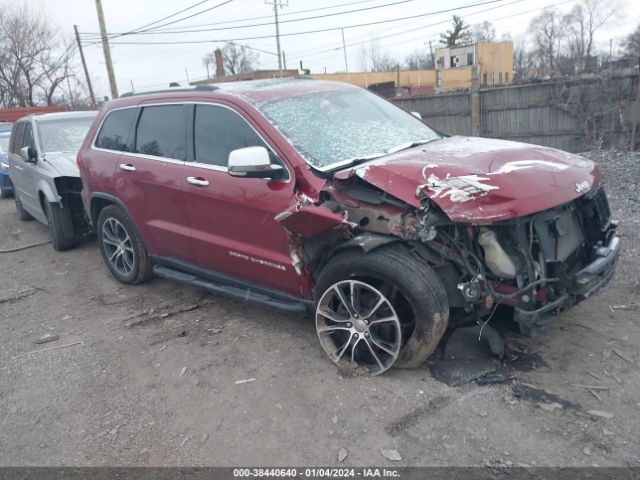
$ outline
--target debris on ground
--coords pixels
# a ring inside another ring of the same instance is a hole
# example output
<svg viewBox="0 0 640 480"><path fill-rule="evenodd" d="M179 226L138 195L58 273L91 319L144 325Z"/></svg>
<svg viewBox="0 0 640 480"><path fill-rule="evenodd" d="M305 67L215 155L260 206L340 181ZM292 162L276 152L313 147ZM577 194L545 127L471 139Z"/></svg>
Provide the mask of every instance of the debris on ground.
<svg viewBox="0 0 640 480"><path fill-rule="evenodd" d="M57 334L53 333L46 333L34 341L35 344L42 344L51 342L59 340L59 336Z"/></svg>
<svg viewBox="0 0 640 480"><path fill-rule="evenodd" d="M32 295L43 289L31 287L15 292L10 292L7 296L0 298L0 304L5 303L12 302L19 299Z"/></svg>
<svg viewBox="0 0 640 480"><path fill-rule="evenodd" d="M614 417L614 414L608 412L596 410L588 410L587 413L592 416L606 419L610 419Z"/></svg>
<svg viewBox="0 0 640 480"><path fill-rule="evenodd" d="M546 408L548 408L552 411L558 409L552 404L556 403L559 404L561 408L568 410L580 410L580 406L576 404L563 399L556 395L531 385L523 383L515 383L512 387L512 391L514 396L521 399L525 399L535 401L540 406L543 404L552 405Z"/></svg>
<svg viewBox="0 0 640 480"><path fill-rule="evenodd" d="M14 356L14 360L27 356L34 354L50 351L60 349L71 347L77 345L83 345L85 344L81 341L77 341L77 342L70 343L68 344L55 346L38 350L30 351L31 352L26 352L15 357Z"/></svg>
<svg viewBox="0 0 640 480"><path fill-rule="evenodd" d="M45 240L47 241L43 241L22 246L12 248L2 249L0 250L0 254L11 253L21 251L32 248L40 246L46 245L52 242L52 240Z"/></svg>
<svg viewBox="0 0 640 480"><path fill-rule="evenodd" d="M538 407L543 410L548 412L552 412L556 410L560 410L564 407L559 403L558 402L542 403L542 402L537 404Z"/></svg>
<svg viewBox="0 0 640 480"><path fill-rule="evenodd" d="M184 376L187 371L187 367L186 366L182 368L178 376L180 377Z"/></svg>
<svg viewBox="0 0 640 480"><path fill-rule="evenodd" d="M394 449L387 450L383 449L379 450L383 456L387 459L391 461L398 461L402 460L402 458L398 451Z"/></svg>
<svg viewBox="0 0 640 480"><path fill-rule="evenodd" d="M344 448L340 448L338 452L338 462L342 462L347 458L348 454L347 450Z"/></svg>
<svg viewBox="0 0 640 480"><path fill-rule="evenodd" d="M203 433L200 438L200 443L202 444L206 443L209 438L209 435L207 433Z"/></svg>
<svg viewBox="0 0 640 480"><path fill-rule="evenodd" d="M238 380L234 382L236 385L248 383L253 382L257 379L254 378L250 378L246 379Z"/></svg>

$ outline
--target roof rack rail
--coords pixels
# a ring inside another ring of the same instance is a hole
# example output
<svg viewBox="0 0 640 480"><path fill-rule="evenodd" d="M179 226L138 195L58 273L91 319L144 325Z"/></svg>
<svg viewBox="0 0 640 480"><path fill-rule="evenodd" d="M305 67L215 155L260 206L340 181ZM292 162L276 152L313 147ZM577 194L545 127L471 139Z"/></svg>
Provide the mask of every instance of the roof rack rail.
<svg viewBox="0 0 640 480"><path fill-rule="evenodd" d="M219 89L219 87L212 85L198 85L190 88L188 87L173 87L166 89L149 91L139 92L127 92L121 95L120 94L120 98L127 97L142 95L164 93L180 92L199 91L214 91Z"/></svg>

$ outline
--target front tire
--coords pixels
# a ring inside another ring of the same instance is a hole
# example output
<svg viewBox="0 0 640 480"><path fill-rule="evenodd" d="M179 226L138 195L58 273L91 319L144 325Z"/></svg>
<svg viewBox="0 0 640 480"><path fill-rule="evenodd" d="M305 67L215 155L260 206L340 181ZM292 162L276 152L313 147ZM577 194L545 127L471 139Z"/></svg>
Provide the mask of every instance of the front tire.
<svg viewBox="0 0 640 480"><path fill-rule="evenodd" d="M366 253L359 250L350 250L340 253L330 260L320 273L316 285L316 326L321 345L333 361L338 364L345 360L350 360L367 369L371 375L379 375L392 367L401 368L415 368L423 364L436 348L447 327L449 310L446 292L439 278L430 266L413 254L407 246L399 244L391 244Z"/></svg>
<svg viewBox="0 0 640 480"><path fill-rule="evenodd" d="M71 249L75 244L75 233L71 214L68 208L64 208L58 203L50 203L45 200L45 211L52 233L54 250L61 251Z"/></svg>
<svg viewBox="0 0 640 480"><path fill-rule="evenodd" d="M138 284L149 280L152 275L152 263L142 239L132 221L123 209L116 205L110 205L101 210L96 225L96 230L98 242L104 261L116 279L125 284Z"/></svg>

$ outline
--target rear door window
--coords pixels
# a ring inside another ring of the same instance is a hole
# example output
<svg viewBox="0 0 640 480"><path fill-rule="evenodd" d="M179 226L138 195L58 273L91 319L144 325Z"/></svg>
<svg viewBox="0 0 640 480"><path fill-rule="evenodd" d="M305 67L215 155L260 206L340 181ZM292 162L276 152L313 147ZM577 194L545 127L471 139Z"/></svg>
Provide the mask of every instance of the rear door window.
<svg viewBox="0 0 640 480"><path fill-rule="evenodd" d="M108 114L96 138L95 147L118 151L127 151L129 135L135 119L137 108L130 108L115 110Z"/></svg>
<svg viewBox="0 0 640 480"><path fill-rule="evenodd" d="M186 157L186 107L182 105L171 105L153 106L143 107L137 127L135 145L135 152L143 154L185 161Z"/></svg>

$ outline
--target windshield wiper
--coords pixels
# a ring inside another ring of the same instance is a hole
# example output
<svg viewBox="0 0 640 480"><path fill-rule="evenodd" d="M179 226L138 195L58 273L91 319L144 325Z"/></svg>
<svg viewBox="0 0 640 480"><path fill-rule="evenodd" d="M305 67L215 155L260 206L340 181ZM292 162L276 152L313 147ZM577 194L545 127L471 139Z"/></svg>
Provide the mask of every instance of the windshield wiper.
<svg viewBox="0 0 640 480"><path fill-rule="evenodd" d="M438 139L422 140L409 142L396 146L385 151L385 155L393 154L394 153L412 148L429 143Z"/></svg>

